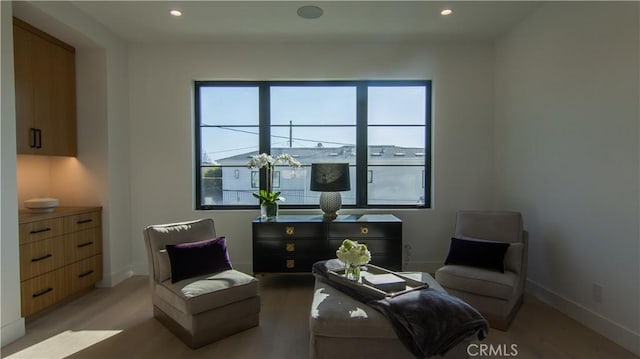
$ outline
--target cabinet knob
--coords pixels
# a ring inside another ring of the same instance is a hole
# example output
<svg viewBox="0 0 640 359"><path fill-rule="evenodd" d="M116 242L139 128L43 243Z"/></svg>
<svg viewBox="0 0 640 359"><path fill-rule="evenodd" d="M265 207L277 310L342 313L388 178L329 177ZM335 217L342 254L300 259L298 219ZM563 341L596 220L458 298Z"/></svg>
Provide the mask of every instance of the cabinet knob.
<svg viewBox="0 0 640 359"><path fill-rule="evenodd" d="M295 250L295 243L286 243L285 251L286 250L288 252L294 252Z"/></svg>
<svg viewBox="0 0 640 359"><path fill-rule="evenodd" d="M295 268L295 260L291 259L287 259L289 260L286 260L286 268L291 269L291 268Z"/></svg>
<svg viewBox="0 0 640 359"><path fill-rule="evenodd" d="M368 234L369 231L367 227L363 225L361 226L360 227L360 233L364 235Z"/></svg>
<svg viewBox="0 0 640 359"><path fill-rule="evenodd" d="M285 229L285 233L288 235L293 235L295 232L295 227L293 226L287 226Z"/></svg>

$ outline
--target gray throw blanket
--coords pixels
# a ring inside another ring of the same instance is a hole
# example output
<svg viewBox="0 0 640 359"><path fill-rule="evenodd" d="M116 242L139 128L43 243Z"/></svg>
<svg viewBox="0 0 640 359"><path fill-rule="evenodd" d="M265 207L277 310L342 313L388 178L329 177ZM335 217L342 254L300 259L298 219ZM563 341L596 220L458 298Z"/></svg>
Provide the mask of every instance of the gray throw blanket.
<svg viewBox="0 0 640 359"><path fill-rule="evenodd" d="M393 297L382 299L375 298L333 279L327 272L337 268L327 268L327 261L320 261L313 265L312 272L316 278L328 284L361 302L370 306L385 315L390 321L398 337L408 350L418 358L430 357L436 355L443 355L458 344L467 339L476 337L480 340L485 339L488 329L487 321L477 310L458 298L437 290L428 288L412 291Z"/></svg>

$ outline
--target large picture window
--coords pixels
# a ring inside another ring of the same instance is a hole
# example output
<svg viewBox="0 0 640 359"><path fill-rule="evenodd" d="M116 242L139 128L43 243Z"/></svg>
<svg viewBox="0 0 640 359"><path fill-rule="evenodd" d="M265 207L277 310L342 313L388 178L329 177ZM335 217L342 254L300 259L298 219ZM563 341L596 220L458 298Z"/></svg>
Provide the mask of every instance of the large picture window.
<svg viewBox="0 0 640 359"><path fill-rule="evenodd" d="M263 186L259 172L246 167L251 156L265 152L275 156L281 153L289 153L303 165L299 168L277 166L277 189L285 199L280 206L295 208L317 208L320 193L309 191L311 163L349 163L352 190L342 193L343 207L430 207L430 175L431 82L426 80L406 81L366 81L240 82L196 81L195 86L196 154L196 209L258 207L258 201L251 194Z"/></svg>

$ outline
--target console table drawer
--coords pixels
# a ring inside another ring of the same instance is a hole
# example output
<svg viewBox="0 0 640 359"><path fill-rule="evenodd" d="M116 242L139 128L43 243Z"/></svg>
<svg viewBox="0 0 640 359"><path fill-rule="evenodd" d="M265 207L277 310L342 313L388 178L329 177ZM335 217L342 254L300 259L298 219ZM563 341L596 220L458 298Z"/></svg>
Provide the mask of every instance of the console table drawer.
<svg viewBox="0 0 640 359"><path fill-rule="evenodd" d="M254 252L260 255L293 255L301 253L317 253L326 251L326 242L319 239L304 239L291 238L279 240L275 239L271 240L266 240L260 239L255 241L254 246Z"/></svg>
<svg viewBox="0 0 640 359"><path fill-rule="evenodd" d="M311 272L312 265L316 262L326 258L316 257L299 257L265 256L254 257L254 266L253 271L256 272Z"/></svg>
<svg viewBox="0 0 640 359"><path fill-rule="evenodd" d="M263 223L258 226L254 226L254 235L257 240L275 238L279 239L296 238L300 239L307 238L311 239L316 238L322 238L323 232L323 228L322 223Z"/></svg>
<svg viewBox="0 0 640 359"><path fill-rule="evenodd" d="M372 256L378 255L382 256L387 255L395 255L398 249L401 249L398 244L401 240L393 240L371 239L370 240L364 239L357 239L358 243L365 244L370 252ZM344 240L330 239L329 242L329 249L334 251L334 258L335 256L335 251L339 248L343 241Z"/></svg>
<svg viewBox="0 0 640 359"><path fill-rule="evenodd" d="M401 233L402 224L400 223L329 223L328 236L330 238L336 238L343 239L348 238L356 240L360 238L393 238L398 237L398 233Z"/></svg>

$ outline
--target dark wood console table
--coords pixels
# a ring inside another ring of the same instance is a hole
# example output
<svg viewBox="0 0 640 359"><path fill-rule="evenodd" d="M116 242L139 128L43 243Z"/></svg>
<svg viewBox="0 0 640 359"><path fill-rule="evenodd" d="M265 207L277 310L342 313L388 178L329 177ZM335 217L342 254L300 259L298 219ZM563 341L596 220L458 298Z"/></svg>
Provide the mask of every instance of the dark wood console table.
<svg viewBox="0 0 640 359"><path fill-rule="evenodd" d="M324 221L321 215L312 216L308 215L281 215L275 220L263 220L259 218L252 221L253 241L253 273L274 272L310 272L312 264L320 260L336 258L336 251L344 239L348 238L366 244L372 256L371 263L385 268L398 271L402 270L402 221L393 215L369 214L365 215L342 215L333 221Z"/></svg>

